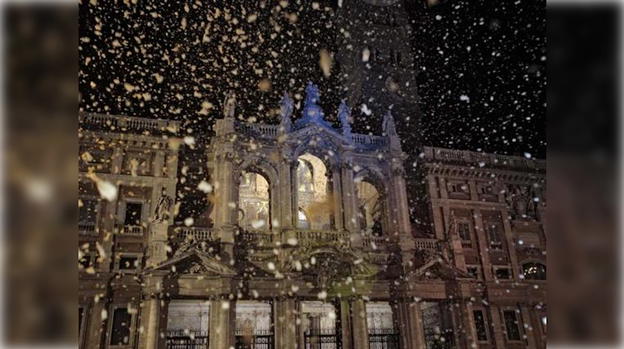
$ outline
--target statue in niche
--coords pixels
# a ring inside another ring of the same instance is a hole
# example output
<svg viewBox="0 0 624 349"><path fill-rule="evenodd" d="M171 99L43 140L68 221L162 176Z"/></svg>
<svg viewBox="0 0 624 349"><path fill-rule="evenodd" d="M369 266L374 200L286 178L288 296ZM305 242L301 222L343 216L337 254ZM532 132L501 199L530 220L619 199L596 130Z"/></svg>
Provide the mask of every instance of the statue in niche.
<svg viewBox="0 0 624 349"><path fill-rule="evenodd" d="M290 131L292 125L292 121L291 119L293 114L294 106L294 100L290 97L289 93L285 91L280 101L280 125L284 131Z"/></svg>
<svg viewBox="0 0 624 349"><path fill-rule="evenodd" d="M343 99L339 107L338 113L338 117L340 121L342 129L343 135L347 136L351 134L351 126L349 121L351 117L351 110L347 104L346 103L345 99Z"/></svg>
<svg viewBox="0 0 624 349"><path fill-rule="evenodd" d="M536 205L531 196L531 192L527 186L511 186L507 192L506 200L512 211L513 218L517 219L536 218Z"/></svg>
<svg viewBox="0 0 624 349"><path fill-rule="evenodd" d="M395 123L393 116L390 109L389 109L385 115L383 120L382 127L383 133L387 136L396 136L397 134Z"/></svg>
<svg viewBox="0 0 624 349"><path fill-rule="evenodd" d="M236 104L236 95L233 91L229 91L225 98L223 110L224 116L227 118L234 118L235 114Z"/></svg>
<svg viewBox="0 0 624 349"><path fill-rule="evenodd" d="M166 194L166 191L163 187L161 194L161 196L157 204L155 211L155 217L154 222L164 222L168 220L170 215L170 211L174 203L172 198Z"/></svg>

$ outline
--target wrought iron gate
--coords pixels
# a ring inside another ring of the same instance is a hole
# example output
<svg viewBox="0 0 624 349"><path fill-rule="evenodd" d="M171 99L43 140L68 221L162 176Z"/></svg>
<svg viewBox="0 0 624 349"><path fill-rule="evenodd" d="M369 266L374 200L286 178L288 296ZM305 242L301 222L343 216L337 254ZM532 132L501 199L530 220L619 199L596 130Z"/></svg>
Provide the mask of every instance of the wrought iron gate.
<svg viewBox="0 0 624 349"><path fill-rule="evenodd" d="M208 349L208 333L204 331L200 331L189 333L182 330L178 330L174 331L168 331L166 338L166 349Z"/></svg>
<svg viewBox="0 0 624 349"><path fill-rule="evenodd" d="M341 341L339 337L335 331L326 331L317 330L313 331L306 331L304 334L305 349L341 349Z"/></svg>
<svg viewBox="0 0 624 349"><path fill-rule="evenodd" d="M253 334L246 335L242 331L238 330L236 332L236 338L235 349L274 349L274 334L270 331L257 331Z"/></svg>
<svg viewBox="0 0 624 349"><path fill-rule="evenodd" d="M400 349L400 337L398 332L393 329L377 329L369 333L369 349Z"/></svg>

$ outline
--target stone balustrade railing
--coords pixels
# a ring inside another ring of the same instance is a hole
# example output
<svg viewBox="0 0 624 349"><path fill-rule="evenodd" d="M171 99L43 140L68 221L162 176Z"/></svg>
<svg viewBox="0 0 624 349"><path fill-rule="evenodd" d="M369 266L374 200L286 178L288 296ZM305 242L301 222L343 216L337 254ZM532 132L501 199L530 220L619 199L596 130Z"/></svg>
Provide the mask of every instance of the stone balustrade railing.
<svg viewBox="0 0 624 349"><path fill-rule="evenodd" d="M415 242L416 249L421 250L435 251L439 251L440 249L440 243L437 239L427 238L417 238L416 237Z"/></svg>
<svg viewBox="0 0 624 349"><path fill-rule="evenodd" d="M258 136L270 138L274 138L278 136L279 132L279 126L276 125L260 124L241 122L237 122L235 125L237 131L250 136Z"/></svg>
<svg viewBox="0 0 624 349"><path fill-rule="evenodd" d="M176 121L159 119L152 119L136 117L108 115L104 114L82 113L79 116L79 122L83 125L101 127L111 131L115 130L119 131L130 130L143 131L176 133L180 127L180 122Z"/></svg>
<svg viewBox="0 0 624 349"><path fill-rule="evenodd" d="M546 164L544 160L540 160L517 156L508 156L490 153L486 153L431 147L424 147L424 160L435 160L445 162L456 162L468 164L475 166L509 167L516 168L524 168L545 169Z"/></svg>
<svg viewBox="0 0 624 349"><path fill-rule="evenodd" d="M371 135L357 134L351 134L351 140L357 145L362 145L370 147L371 146L381 147L387 145L388 141L386 137L375 136Z"/></svg>
<svg viewBox="0 0 624 349"><path fill-rule="evenodd" d="M189 235L193 237L195 241L206 241L215 239L216 237L212 230L210 228L200 227L175 227L174 230L178 237L184 239Z"/></svg>
<svg viewBox="0 0 624 349"><path fill-rule="evenodd" d="M79 223L78 226L79 234L91 235L92 234L97 234L96 224L94 223Z"/></svg>
<svg viewBox="0 0 624 349"><path fill-rule="evenodd" d="M390 242L389 241L388 237L382 236L368 236L363 238L363 245L366 249L367 248L377 249L386 244Z"/></svg>
<svg viewBox="0 0 624 349"><path fill-rule="evenodd" d="M325 231L298 230L293 232L295 234L292 234L296 240L296 244L305 246L309 245L329 243L350 243L350 234L347 232ZM287 243L291 242L286 241Z"/></svg>

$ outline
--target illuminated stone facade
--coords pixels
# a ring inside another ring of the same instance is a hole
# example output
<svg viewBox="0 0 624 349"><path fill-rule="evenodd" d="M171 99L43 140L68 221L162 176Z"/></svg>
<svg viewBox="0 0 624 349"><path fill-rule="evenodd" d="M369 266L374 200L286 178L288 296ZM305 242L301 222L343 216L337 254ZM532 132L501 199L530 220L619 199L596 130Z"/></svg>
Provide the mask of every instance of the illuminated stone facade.
<svg viewBox="0 0 624 349"><path fill-rule="evenodd" d="M416 231L410 221L403 166L405 158L390 110L384 117L381 137L351 133L346 103L339 108L340 128L333 128L324 118L316 87L309 83L300 117L294 119L292 99L286 94L281 101L281 121L279 125L247 123L234 119L235 97L230 98L206 152L207 184L202 186L211 203L208 226L174 226L177 150L181 142L177 123L144 119L81 114L81 199L80 232L81 256L80 286L81 346L85 348L460 348L544 348L546 332L545 277L545 161L530 159L425 147L420 162L429 206L419 214L432 222L431 232ZM105 184L114 186L115 197L101 198L112 191Z"/></svg>

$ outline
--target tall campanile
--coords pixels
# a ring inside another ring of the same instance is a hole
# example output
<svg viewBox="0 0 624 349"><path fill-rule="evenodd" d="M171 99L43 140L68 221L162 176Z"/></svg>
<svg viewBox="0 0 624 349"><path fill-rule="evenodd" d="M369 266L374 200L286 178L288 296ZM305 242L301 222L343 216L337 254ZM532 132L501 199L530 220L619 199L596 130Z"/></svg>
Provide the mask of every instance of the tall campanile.
<svg viewBox="0 0 624 349"><path fill-rule="evenodd" d="M397 130L404 144L403 148L408 155L405 163L408 197L412 210L410 216L413 222L418 221L417 202L422 189L419 183L418 169L414 164L418 163L418 150L421 144L420 127L421 116L416 78L418 70L414 49L413 24L421 24L426 16L426 3L418 0L341 0L337 9L338 46L336 59L339 64L342 84L349 106L353 109L354 129L362 133L380 133L380 127L383 116L390 108L397 124Z"/></svg>
<svg viewBox="0 0 624 349"><path fill-rule="evenodd" d="M416 125L420 115L418 104L418 95L416 83L416 70L414 55L411 44L412 36L411 22L414 17L413 5L408 9L409 0L342 0L337 12L338 28L338 47L337 60L340 65L342 84L350 106L354 109L355 126L366 124L375 125L391 106L397 120L409 117Z"/></svg>

